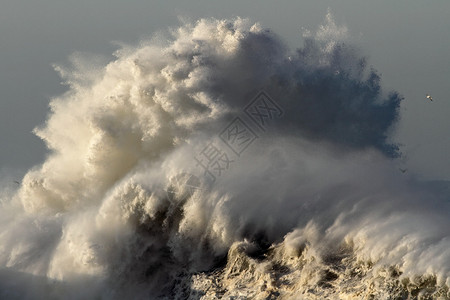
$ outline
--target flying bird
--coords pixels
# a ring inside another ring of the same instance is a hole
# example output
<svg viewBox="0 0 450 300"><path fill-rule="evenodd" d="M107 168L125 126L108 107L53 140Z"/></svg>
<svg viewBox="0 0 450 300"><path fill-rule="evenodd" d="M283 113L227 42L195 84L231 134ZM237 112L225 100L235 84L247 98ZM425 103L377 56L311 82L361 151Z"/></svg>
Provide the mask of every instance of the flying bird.
<svg viewBox="0 0 450 300"><path fill-rule="evenodd" d="M408 170L406 169L404 169L400 168L398 169L403 173L404 173Z"/></svg>
<svg viewBox="0 0 450 300"><path fill-rule="evenodd" d="M426 94L426 98L430 100L431 101L433 101L432 97L428 94Z"/></svg>
<svg viewBox="0 0 450 300"><path fill-rule="evenodd" d="M18 184L19 186L20 184L20 182L15 180L14 179L14 183Z"/></svg>

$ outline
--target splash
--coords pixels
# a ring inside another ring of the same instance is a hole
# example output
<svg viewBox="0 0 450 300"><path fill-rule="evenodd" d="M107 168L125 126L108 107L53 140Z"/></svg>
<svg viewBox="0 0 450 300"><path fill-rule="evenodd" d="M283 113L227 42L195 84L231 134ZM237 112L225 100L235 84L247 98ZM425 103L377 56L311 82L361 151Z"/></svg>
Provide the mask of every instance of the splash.
<svg viewBox="0 0 450 300"><path fill-rule="evenodd" d="M388 140L397 120L401 97L395 92L387 94L381 90L380 77L374 70L367 70L365 59L351 46L341 41L347 29L336 26L330 14L318 32L305 37L304 46L292 53L273 32L245 19L223 20L203 19L174 30L168 43L154 40L117 51L115 60L96 70L77 60L72 69L57 68L70 87L69 92L51 101L51 113L45 125L35 130L51 151L45 162L27 173L18 192L2 200L0 247L1 277L15 280L3 280L0 289L3 297L26 297L34 293L46 298L103 298L214 297L237 294L240 287L246 286L248 297L276 295L287 298L305 294L324 296L326 290L353 296L379 281L380 276L390 270L377 296L394 281L401 296L428 289L447 297L450 283L450 251L448 203L425 190L415 187L392 166L392 159L399 155L397 146ZM207 146L220 141L221 134L238 116L256 135L251 144L228 161L227 169L211 181L195 159ZM284 113L266 128L255 126L245 115L246 108L261 88ZM212 287L213 280L219 280L221 287ZM365 279L359 286L354 276ZM427 284L412 284L422 278Z"/></svg>

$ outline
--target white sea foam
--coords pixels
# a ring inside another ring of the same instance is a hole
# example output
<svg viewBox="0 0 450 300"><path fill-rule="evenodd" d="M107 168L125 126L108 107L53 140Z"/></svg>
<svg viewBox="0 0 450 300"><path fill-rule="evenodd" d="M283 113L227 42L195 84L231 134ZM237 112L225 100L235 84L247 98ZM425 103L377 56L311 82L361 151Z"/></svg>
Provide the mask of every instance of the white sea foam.
<svg viewBox="0 0 450 300"><path fill-rule="evenodd" d="M431 294L449 298L450 272L450 224L448 195L436 195L415 185L412 179L398 171L393 159L400 154L388 138L396 123L401 96L381 91L378 74L365 68L365 61L354 48L340 41L348 30L336 26L330 14L317 33L305 37L305 46L293 53L271 32L245 19L224 20L204 19L175 29L169 42L151 41L117 51L116 59L103 68L92 68L75 59L74 69L57 67L71 89L51 102L52 111L46 123L35 131L49 147L50 153L45 162L27 173L15 195L2 195L0 246L0 296L7 298L75 298L166 297L170 298L236 296L263 298L272 295L295 299L321 297L337 293L343 297ZM254 131L255 140L237 156L220 138L236 116ZM259 128L244 110L261 88L279 108L279 114ZM228 154L228 163L221 172L214 171L215 181L196 161L209 144Z"/></svg>

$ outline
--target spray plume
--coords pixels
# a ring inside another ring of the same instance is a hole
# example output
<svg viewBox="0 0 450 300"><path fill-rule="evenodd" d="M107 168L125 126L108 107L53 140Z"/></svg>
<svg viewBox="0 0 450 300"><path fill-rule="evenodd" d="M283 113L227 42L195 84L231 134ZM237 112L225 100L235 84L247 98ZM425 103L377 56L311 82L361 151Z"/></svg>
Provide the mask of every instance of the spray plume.
<svg viewBox="0 0 450 300"><path fill-rule="evenodd" d="M395 92L386 95L380 88L380 76L373 70L367 70L366 61L355 48L344 42L347 28L335 26L330 14L316 33L305 36L304 47L291 52L275 34L245 19L221 20L203 19L172 31L169 42L154 40L117 51L115 60L103 67L94 69L75 59L73 70L57 67L70 87L67 93L51 101L51 113L45 125L35 130L51 151L45 162L27 173L18 192L2 200L0 243L1 295L7 297L78 298L131 296L137 298L214 298L211 279L219 267L224 296L236 293L236 278L246 279L251 296L251 282L267 282L271 278L267 266L275 263L292 271L277 276L297 276L297 287L285 290L272 279L272 287L263 288L255 297L267 297L271 288L287 298L304 293L313 286L325 289L322 278L340 279L341 293L354 296L357 290L340 270L366 267L361 281L367 286L376 281L387 268L393 268L401 281L399 293L404 293L413 278L432 278L434 290L450 286L450 249L448 204L429 193L413 186L392 165L392 159L399 155L397 147L388 140L398 118L401 97ZM211 181L196 159L207 146L219 143L221 135L237 116L256 136L245 150L229 159L227 168ZM254 125L245 110L261 89L280 110L279 117L263 128ZM237 276L230 275L236 266L242 269ZM196 178L195 189L187 182Z"/></svg>

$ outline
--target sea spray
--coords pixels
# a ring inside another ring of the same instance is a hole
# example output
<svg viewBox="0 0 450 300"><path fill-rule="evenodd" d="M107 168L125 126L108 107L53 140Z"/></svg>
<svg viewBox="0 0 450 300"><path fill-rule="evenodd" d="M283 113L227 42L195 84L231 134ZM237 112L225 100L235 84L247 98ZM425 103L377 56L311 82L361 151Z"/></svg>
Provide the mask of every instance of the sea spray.
<svg viewBox="0 0 450 300"><path fill-rule="evenodd" d="M117 51L115 61L82 77L84 67L59 70L71 88L67 93L50 101L51 112L45 124L34 131L50 149L49 158L26 174L17 193L2 199L0 243L0 263L2 270L1 296L7 298L122 298L186 298L234 296L251 297L319 298L334 294L352 297L416 296L420 294L447 297L450 278L449 203L416 186L393 165L393 159L401 153L388 138L398 118L401 96L381 90L380 77L348 42L342 42L348 29L336 26L329 14L326 23L315 33L305 37L304 46L293 52L272 32L241 17L231 20L204 19L175 29L169 42L151 41ZM234 154L225 172L211 180L196 158L208 145L221 141L221 134L237 117L258 136L245 149ZM256 127L245 110L262 89L284 113L268 128ZM185 176L197 178L195 186L186 184Z"/></svg>

